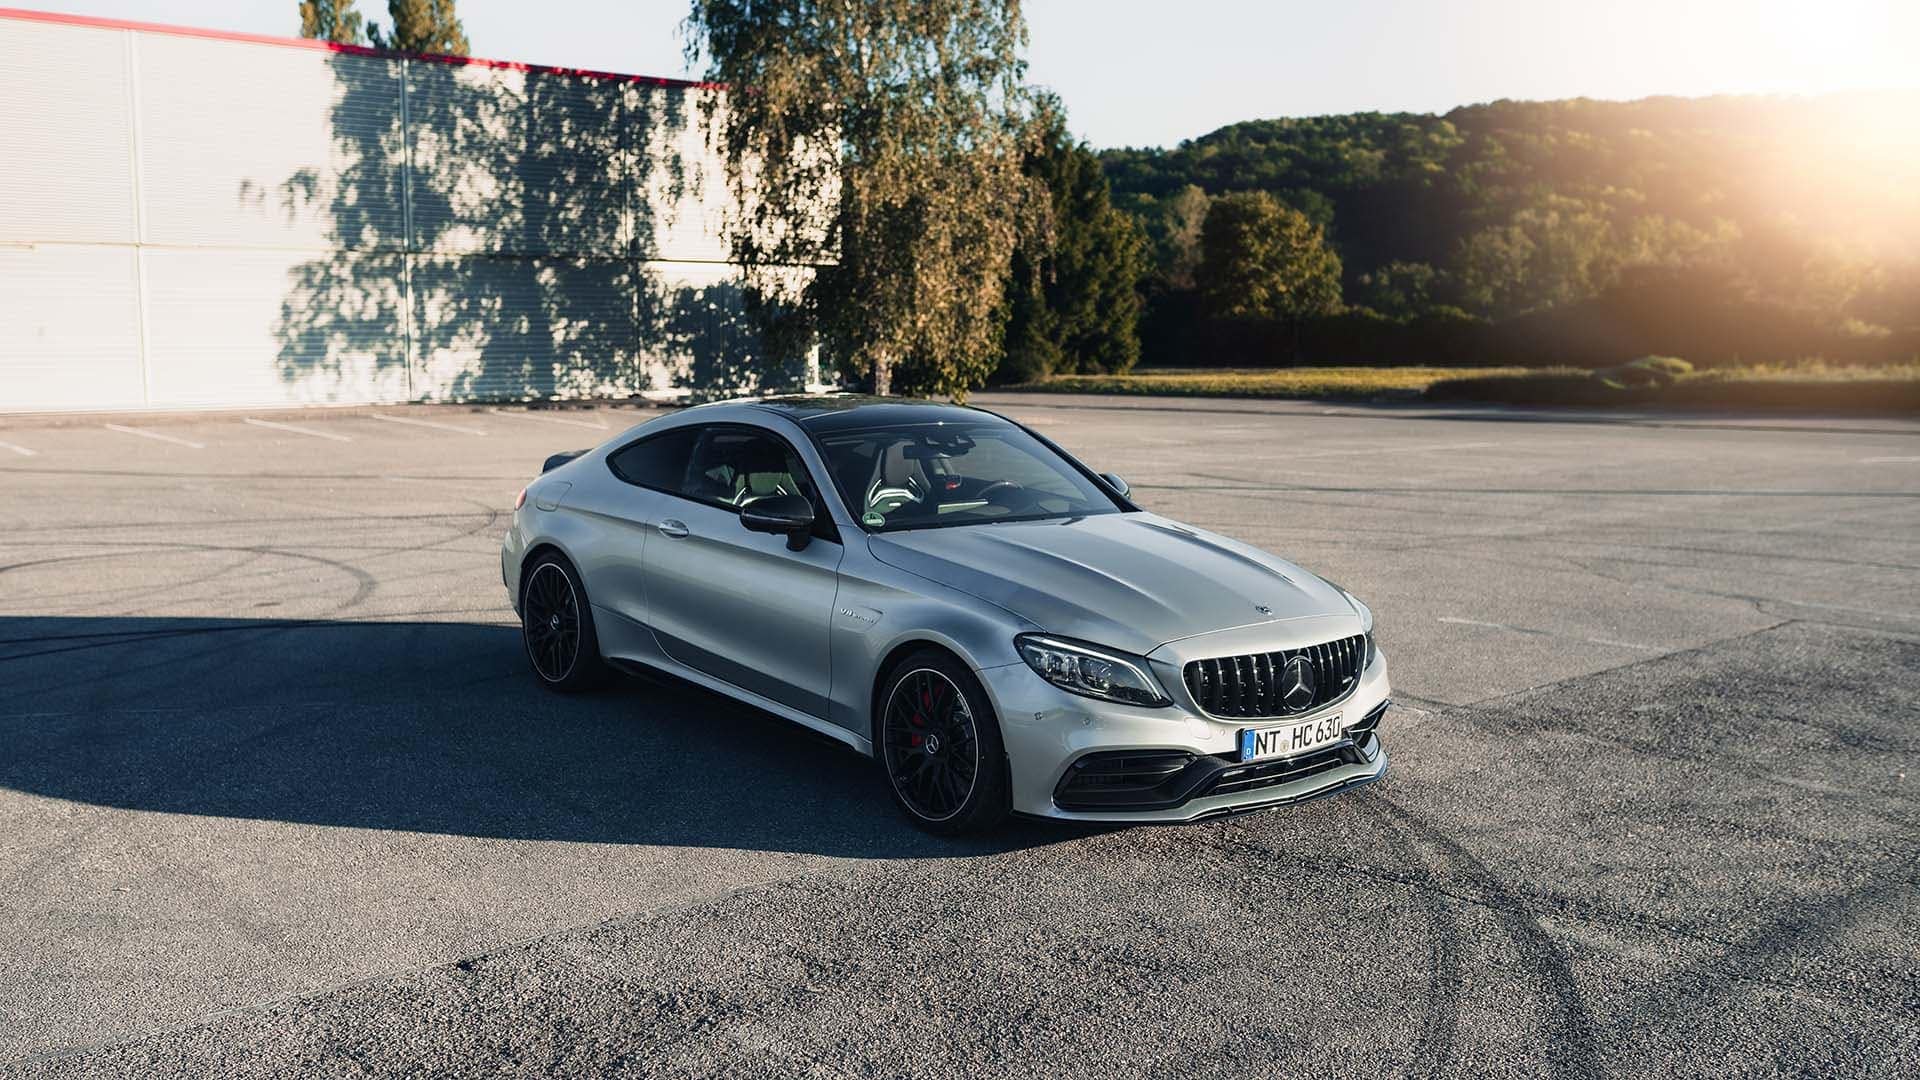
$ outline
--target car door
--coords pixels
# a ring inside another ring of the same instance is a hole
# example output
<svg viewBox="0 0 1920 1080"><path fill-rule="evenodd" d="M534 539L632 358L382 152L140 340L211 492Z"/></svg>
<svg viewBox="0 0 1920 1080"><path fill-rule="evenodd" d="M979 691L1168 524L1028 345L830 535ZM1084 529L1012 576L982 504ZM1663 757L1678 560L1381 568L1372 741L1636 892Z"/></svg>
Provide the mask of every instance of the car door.
<svg viewBox="0 0 1920 1080"><path fill-rule="evenodd" d="M699 431L682 427L648 435L608 454L607 465L611 476L607 482L577 484L570 492L566 503L572 512L589 516L596 523L590 534L592 543L575 543L572 554L590 585L594 606L620 615L637 629L647 625L644 560L645 548L659 520L680 501L670 494L682 481ZM608 630L602 630L603 644L610 644Z"/></svg>
<svg viewBox="0 0 1920 1080"><path fill-rule="evenodd" d="M827 718L830 687L829 629L843 547L823 509L818 487L790 443L772 430L744 424L713 424L700 427L682 481L661 511L644 551L647 620L663 653L690 667L816 717ZM787 537L749 531L740 520L740 506L752 498L772 494L803 494L815 504L816 527L797 551Z"/></svg>

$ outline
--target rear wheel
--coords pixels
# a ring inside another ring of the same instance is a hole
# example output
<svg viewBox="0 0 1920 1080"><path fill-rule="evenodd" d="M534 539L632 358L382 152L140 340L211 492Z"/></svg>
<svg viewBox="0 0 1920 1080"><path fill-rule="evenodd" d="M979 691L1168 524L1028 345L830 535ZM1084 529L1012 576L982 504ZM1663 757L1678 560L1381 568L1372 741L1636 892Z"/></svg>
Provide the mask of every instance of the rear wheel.
<svg viewBox="0 0 1920 1080"><path fill-rule="evenodd" d="M549 552L536 559L525 571L521 609L523 638L529 661L543 685L560 692L574 692L598 684L606 671L600 655L584 587L574 567L560 554Z"/></svg>
<svg viewBox="0 0 1920 1080"><path fill-rule="evenodd" d="M892 670L880 699L879 758L896 802L918 826L934 833L951 835L988 829L1005 818L1010 807L1005 753L996 720L980 684L966 667L944 651L924 649L909 656Z"/></svg>

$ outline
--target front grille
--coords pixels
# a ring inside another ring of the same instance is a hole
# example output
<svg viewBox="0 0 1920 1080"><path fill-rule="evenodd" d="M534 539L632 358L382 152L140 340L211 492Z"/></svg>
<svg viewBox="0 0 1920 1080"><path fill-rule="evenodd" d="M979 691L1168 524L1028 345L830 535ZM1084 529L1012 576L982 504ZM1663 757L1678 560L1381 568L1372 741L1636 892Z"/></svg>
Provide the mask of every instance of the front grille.
<svg viewBox="0 0 1920 1080"><path fill-rule="evenodd" d="M1202 710L1213 716L1227 718L1276 717L1304 712L1336 701L1352 690L1366 661L1367 643L1365 634L1298 649L1190 661L1183 669L1184 684ZM1282 699L1281 675L1292 658L1305 657L1314 673L1314 694L1310 701L1290 708Z"/></svg>

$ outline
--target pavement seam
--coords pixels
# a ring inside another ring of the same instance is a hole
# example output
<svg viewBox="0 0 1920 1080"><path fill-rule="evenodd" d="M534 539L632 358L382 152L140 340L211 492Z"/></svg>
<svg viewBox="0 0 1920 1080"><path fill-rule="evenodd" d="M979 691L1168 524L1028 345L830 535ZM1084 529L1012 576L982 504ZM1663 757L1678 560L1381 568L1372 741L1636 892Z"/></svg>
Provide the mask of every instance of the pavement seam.
<svg viewBox="0 0 1920 1080"><path fill-rule="evenodd" d="M1560 679L1449 706L1454 709L1482 708L1526 695L1554 688L1597 675L1623 670L1698 653L1726 644L1805 622L1806 620L1789 618L1760 628L1691 646L1592 670Z"/></svg>

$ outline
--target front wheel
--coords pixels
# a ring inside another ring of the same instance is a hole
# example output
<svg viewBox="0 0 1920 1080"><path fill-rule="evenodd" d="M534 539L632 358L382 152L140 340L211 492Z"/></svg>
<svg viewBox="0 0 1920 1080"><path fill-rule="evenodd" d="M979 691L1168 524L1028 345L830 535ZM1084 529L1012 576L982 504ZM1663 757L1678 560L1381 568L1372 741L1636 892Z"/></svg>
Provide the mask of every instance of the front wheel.
<svg viewBox="0 0 1920 1080"><path fill-rule="evenodd" d="M600 654L584 586L573 566L561 555L549 551L526 569L521 607L523 640L529 661L543 685L558 692L572 692L598 685L606 671Z"/></svg>
<svg viewBox="0 0 1920 1080"><path fill-rule="evenodd" d="M944 651L928 649L915 652L894 668L880 697L879 758L897 804L922 828L945 836L984 830L998 824L1010 812L1009 785L1004 749L994 714L978 681L966 667Z"/></svg>

